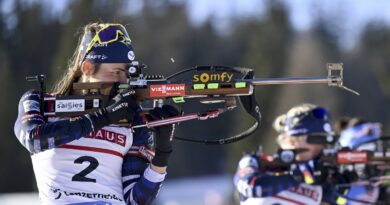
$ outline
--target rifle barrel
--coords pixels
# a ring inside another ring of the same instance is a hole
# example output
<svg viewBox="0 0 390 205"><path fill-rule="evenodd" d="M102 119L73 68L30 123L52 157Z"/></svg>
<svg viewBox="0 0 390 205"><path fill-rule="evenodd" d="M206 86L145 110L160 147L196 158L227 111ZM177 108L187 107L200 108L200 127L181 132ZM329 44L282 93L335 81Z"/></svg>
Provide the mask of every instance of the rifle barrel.
<svg viewBox="0 0 390 205"><path fill-rule="evenodd" d="M327 84L333 80L327 77L298 77L296 78L259 78L244 80L242 81L246 81L253 84L254 85L273 85L292 84Z"/></svg>

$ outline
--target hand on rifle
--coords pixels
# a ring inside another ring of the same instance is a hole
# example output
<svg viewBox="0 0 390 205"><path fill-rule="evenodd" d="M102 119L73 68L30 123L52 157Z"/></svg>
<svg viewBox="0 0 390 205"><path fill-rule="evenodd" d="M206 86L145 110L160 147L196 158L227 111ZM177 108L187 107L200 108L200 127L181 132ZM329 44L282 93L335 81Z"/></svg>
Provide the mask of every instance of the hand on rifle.
<svg viewBox="0 0 390 205"><path fill-rule="evenodd" d="M122 122L125 123L132 124L135 113L139 107L137 103L136 98L134 94L134 91L130 90L132 91L125 91L127 92L117 94L112 100L112 104L105 108L106 112L107 110L107 115L108 119L111 124L114 124Z"/></svg>
<svg viewBox="0 0 390 205"><path fill-rule="evenodd" d="M113 124L123 123L132 124L134 116L136 112L139 107L137 103L136 98L133 91L125 91L127 92L117 94L111 101L110 105L105 108L103 108L96 112L88 115L92 122L95 131L103 127L108 125Z"/></svg>

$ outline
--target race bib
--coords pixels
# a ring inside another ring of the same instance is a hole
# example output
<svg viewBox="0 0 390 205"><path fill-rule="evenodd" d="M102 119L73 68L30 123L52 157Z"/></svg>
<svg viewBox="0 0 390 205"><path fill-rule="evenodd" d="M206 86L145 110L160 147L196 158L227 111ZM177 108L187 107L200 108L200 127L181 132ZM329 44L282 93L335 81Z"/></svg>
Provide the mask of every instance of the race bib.
<svg viewBox="0 0 390 205"><path fill-rule="evenodd" d="M322 198L322 186L313 186L305 184L300 184L300 185L281 192L271 197L257 198L249 198L245 201L240 203L242 205L320 205Z"/></svg>

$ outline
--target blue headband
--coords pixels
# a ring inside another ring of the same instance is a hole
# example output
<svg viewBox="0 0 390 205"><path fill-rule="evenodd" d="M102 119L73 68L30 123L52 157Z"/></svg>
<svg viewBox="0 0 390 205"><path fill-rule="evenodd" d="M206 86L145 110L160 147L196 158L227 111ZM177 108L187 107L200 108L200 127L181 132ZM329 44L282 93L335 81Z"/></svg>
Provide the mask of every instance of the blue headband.
<svg viewBox="0 0 390 205"><path fill-rule="evenodd" d="M135 59L135 55L133 49L131 45L120 41L110 43L106 44L100 44L96 43L91 50L86 56L85 59L93 63L123 63L130 64Z"/></svg>

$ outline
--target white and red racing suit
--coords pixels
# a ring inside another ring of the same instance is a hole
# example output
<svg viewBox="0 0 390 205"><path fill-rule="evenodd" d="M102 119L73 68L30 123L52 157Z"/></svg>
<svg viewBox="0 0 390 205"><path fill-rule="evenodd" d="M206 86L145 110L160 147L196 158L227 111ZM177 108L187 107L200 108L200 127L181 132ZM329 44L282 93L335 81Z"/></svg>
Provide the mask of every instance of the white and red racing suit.
<svg viewBox="0 0 390 205"><path fill-rule="evenodd" d="M148 164L153 157L153 137L149 129L138 129L133 133L129 128L106 126L99 130L94 130L91 120L87 115L69 119L49 118L45 120L40 111L40 91L29 91L23 95L19 103L19 113L14 128L15 134L24 147L31 153L32 162L42 204L148 204L155 199L165 175L153 171ZM134 120L134 124L142 122L137 114Z"/></svg>

